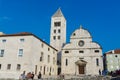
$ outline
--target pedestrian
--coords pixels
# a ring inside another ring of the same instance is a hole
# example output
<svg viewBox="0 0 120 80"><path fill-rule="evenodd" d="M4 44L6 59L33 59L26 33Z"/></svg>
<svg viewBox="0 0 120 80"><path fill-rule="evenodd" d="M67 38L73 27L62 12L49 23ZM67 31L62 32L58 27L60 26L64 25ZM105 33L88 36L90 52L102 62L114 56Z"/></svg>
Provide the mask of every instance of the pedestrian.
<svg viewBox="0 0 120 80"><path fill-rule="evenodd" d="M32 78L31 76L32 80L34 79L34 72L32 72Z"/></svg>
<svg viewBox="0 0 120 80"><path fill-rule="evenodd" d="M19 76L19 80L25 80L26 78L25 71L23 71L23 73Z"/></svg>
<svg viewBox="0 0 120 80"><path fill-rule="evenodd" d="M40 71L38 75L38 80L41 80L42 75Z"/></svg>
<svg viewBox="0 0 120 80"><path fill-rule="evenodd" d="M22 80L22 74L20 74L19 79L20 80Z"/></svg>
<svg viewBox="0 0 120 80"><path fill-rule="evenodd" d="M99 68L99 75L101 75L101 70Z"/></svg>
<svg viewBox="0 0 120 80"><path fill-rule="evenodd" d="M32 75L30 71L29 74L28 72L26 78L29 80L33 79L32 78Z"/></svg>

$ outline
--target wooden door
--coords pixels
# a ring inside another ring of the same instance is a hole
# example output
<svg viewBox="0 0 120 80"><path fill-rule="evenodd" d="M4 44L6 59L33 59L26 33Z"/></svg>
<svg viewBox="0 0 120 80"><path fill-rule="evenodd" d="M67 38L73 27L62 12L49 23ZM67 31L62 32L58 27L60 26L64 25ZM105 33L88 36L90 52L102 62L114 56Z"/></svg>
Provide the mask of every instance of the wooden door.
<svg viewBox="0 0 120 80"><path fill-rule="evenodd" d="M84 74L84 66L81 66L80 64L79 69L79 74Z"/></svg>

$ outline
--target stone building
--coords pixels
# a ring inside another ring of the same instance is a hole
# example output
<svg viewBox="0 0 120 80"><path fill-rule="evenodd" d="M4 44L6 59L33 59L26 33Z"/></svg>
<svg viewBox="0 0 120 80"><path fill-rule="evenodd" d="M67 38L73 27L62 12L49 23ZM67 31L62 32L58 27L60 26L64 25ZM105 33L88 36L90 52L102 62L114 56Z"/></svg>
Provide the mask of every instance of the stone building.
<svg viewBox="0 0 120 80"><path fill-rule="evenodd" d="M13 78L18 79L20 75L23 71L26 71L26 75L29 72L35 72L33 73L38 74L39 70L42 74L42 78L43 77L47 76L51 74L52 75L57 75L57 50L53 47L48 44L39 38L36 35L29 33L24 32L26 33L10 34L0 34L0 78Z"/></svg>
<svg viewBox="0 0 120 80"><path fill-rule="evenodd" d="M91 35L88 31L88 30L82 28L82 25L80 28L75 30L72 34L70 38L70 43L67 43L62 49L62 59L61 57L62 66L61 64L62 74L77 75L81 74L90 75L96 75L100 74L103 69L102 51L102 50L101 46L97 43L92 41L92 39Z"/></svg>
<svg viewBox="0 0 120 80"><path fill-rule="evenodd" d="M104 54L105 58L105 62L104 60L105 64L105 67L104 65L106 71L107 70L109 72L113 71L118 70L120 69L120 49L115 49L117 50L112 50L107 52Z"/></svg>

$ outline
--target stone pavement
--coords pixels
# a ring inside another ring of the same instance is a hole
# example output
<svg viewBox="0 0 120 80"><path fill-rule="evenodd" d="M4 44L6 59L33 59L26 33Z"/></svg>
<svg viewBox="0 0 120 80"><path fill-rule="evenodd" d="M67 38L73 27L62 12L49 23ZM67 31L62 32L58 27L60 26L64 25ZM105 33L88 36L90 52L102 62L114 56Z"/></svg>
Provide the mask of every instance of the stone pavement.
<svg viewBox="0 0 120 80"><path fill-rule="evenodd" d="M103 76L95 75L97 76L84 75L65 75L63 79L63 76L50 76L45 78L45 77L42 79L40 80L120 80L120 77L115 77L107 76ZM14 79L0 79L1 80L16 80ZM35 79L33 80L37 80L39 79Z"/></svg>
<svg viewBox="0 0 120 80"><path fill-rule="evenodd" d="M43 80L111 80L112 77L108 76L103 76L95 75L97 76L84 75L65 75L64 78L61 76L55 77L57 78L53 77L55 78L51 77L47 78L43 78ZM119 78L118 80L120 80ZM114 79L113 78L113 80L114 80Z"/></svg>

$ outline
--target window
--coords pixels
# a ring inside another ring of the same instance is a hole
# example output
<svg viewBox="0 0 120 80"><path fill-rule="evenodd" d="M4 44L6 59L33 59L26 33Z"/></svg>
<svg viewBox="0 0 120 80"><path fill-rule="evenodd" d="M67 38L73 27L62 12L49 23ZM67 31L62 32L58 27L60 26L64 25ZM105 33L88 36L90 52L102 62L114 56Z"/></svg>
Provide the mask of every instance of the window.
<svg viewBox="0 0 120 80"><path fill-rule="evenodd" d="M0 57L3 57L4 55L4 50L0 50Z"/></svg>
<svg viewBox="0 0 120 80"><path fill-rule="evenodd" d="M83 57L78 58L81 60L82 60L85 58Z"/></svg>
<svg viewBox="0 0 120 80"><path fill-rule="evenodd" d="M56 33L56 30L54 30L54 33Z"/></svg>
<svg viewBox="0 0 120 80"><path fill-rule="evenodd" d="M69 51L65 51L65 53L69 53Z"/></svg>
<svg viewBox="0 0 120 80"><path fill-rule="evenodd" d="M22 39L20 39L20 42L24 42L25 41L22 37Z"/></svg>
<svg viewBox="0 0 120 80"><path fill-rule="evenodd" d="M99 53L99 50L95 50L95 53Z"/></svg>
<svg viewBox="0 0 120 80"><path fill-rule="evenodd" d="M48 55L48 64L50 61L50 55Z"/></svg>
<svg viewBox="0 0 120 80"><path fill-rule="evenodd" d="M51 66L50 68L50 73L51 71Z"/></svg>
<svg viewBox="0 0 120 80"><path fill-rule="evenodd" d="M47 73L49 71L49 67L47 67Z"/></svg>
<svg viewBox="0 0 120 80"><path fill-rule="evenodd" d="M58 36L58 39L60 39L60 36Z"/></svg>
<svg viewBox="0 0 120 80"><path fill-rule="evenodd" d="M44 46L43 42L41 45L42 49Z"/></svg>
<svg viewBox="0 0 120 80"><path fill-rule="evenodd" d="M11 68L11 64L8 64L7 66L7 70L10 70Z"/></svg>
<svg viewBox="0 0 120 80"><path fill-rule="evenodd" d="M115 55L116 58L119 56Z"/></svg>
<svg viewBox="0 0 120 80"><path fill-rule="evenodd" d="M42 71L42 66L40 66L40 71Z"/></svg>
<svg viewBox="0 0 120 80"><path fill-rule="evenodd" d="M0 68L1 70L1 66L2 66L0 63Z"/></svg>
<svg viewBox="0 0 120 80"><path fill-rule="evenodd" d="M53 54L55 54L55 51L53 51Z"/></svg>
<svg viewBox="0 0 120 80"><path fill-rule="evenodd" d="M68 64L68 59L66 59L66 67Z"/></svg>
<svg viewBox="0 0 120 80"><path fill-rule="evenodd" d="M73 33L73 37L74 36L77 34Z"/></svg>
<svg viewBox="0 0 120 80"><path fill-rule="evenodd" d="M55 64L55 57L53 57L53 64Z"/></svg>
<svg viewBox="0 0 120 80"><path fill-rule="evenodd" d="M59 28L58 31L59 34L61 32Z"/></svg>
<svg viewBox="0 0 120 80"><path fill-rule="evenodd" d="M23 56L23 49L19 49L19 53L18 56L21 57Z"/></svg>
<svg viewBox="0 0 120 80"><path fill-rule="evenodd" d="M56 38L56 36L53 36L54 41Z"/></svg>
<svg viewBox="0 0 120 80"><path fill-rule="evenodd" d="M41 52L40 62L41 61L43 61L43 52Z"/></svg>
<svg viewBox="0 0 120 80"><path fill-rule="evenodd" d="M54 22L54 26L56 27L61 26L61 22Z"/></svg>
<svg viewBox="0 0 120 80"><path fill-rule="evenodd" d="M3 39L2 41L3 43L6 42L6 39Z"/></svg>
<svg viewBox="0 0 120 80"><path fill-rule="evenodd" d="M53 67L53 71L54 73L54 69Z"/></svg>
<svg viewBox="0 0 120 80"><path fill-rule="evenodd" d="M79 51L79 53L84 53L84 51Z"/></svg>
<svg viewBox="0 0 120 80"><path fill-rule="evenodd" d="M17 64L17 70L20 70L21 69L21 65L19 64Z"/></svg>
<svg viewBox="0 0 120 80"><path fill-rule="evenodd" d="M96 65L99 66L99 59L97 57L96 61Z"/></svg>
<svg viewBox="0 0 120 80"><path fill-rule="evenodd" d="M50 48L48 48L48 51L50 51Z"/></svg>

